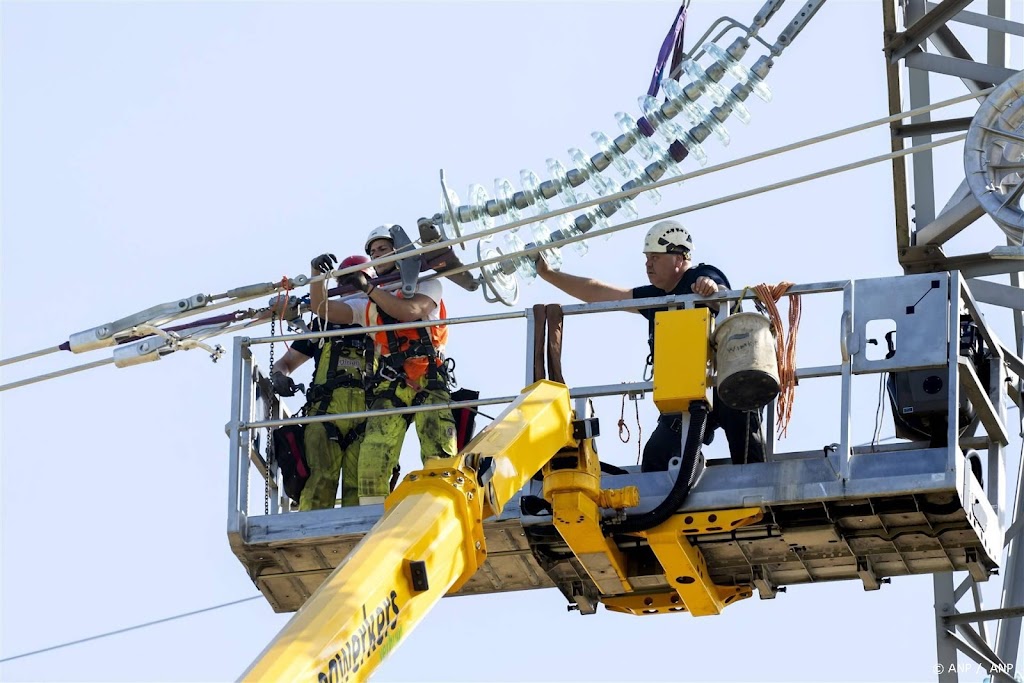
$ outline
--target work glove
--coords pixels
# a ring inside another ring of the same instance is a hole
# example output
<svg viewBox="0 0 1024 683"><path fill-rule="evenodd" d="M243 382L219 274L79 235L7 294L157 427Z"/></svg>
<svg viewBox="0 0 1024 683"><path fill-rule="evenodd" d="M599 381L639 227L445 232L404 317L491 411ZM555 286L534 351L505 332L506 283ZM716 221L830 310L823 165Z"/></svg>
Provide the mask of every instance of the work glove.
<svg viewBox="0 0 1024 683"><path fill-rule="evenodd" d="M298 388L292 379L280 371L274 371L269 378L273 389L276 394L283 397L290 397L295 395Z"/></svg>
<svg viewBox="0 0 1024 683"><path fill-rule="evenodd" d="M339 278L339 284L351 287L367 294L374 288L365 274L361 272L354 272Z"/></svg>
<svg viewBox="0 0 1024 683"><path fill-rule="evenodd" d="M316 271L323 274L327 274L333 271L338 262L337 258L334 254L324 253L311 260L311 268Z"/></svg>

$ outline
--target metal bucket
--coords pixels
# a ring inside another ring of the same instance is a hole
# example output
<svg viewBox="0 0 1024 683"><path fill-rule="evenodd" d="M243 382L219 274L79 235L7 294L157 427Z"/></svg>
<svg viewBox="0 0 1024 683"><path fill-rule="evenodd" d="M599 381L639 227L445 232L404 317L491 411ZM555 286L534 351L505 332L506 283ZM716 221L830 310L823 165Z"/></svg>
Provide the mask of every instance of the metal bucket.
<svg viewBox="0 0 1024 683"><path fill-rule="evenodd" d="M743 411L756 410L768 404L779 394L780 384L774 337L771 333L769 320L759 313L742 312L728 316L715 332L718 399L728 406Z"/></svg>

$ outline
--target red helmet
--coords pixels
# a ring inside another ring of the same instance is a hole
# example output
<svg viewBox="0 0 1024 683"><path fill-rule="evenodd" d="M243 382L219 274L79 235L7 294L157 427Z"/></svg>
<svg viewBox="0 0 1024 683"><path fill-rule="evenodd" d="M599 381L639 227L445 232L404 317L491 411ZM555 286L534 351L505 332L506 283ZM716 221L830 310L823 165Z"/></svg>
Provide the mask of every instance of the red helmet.
<svg viewBox="0 0 1024 683"><path fill-rule="evenodd" d="M342 260L337 268L342 269L347 268L361 264L369 263L370 259L366 255L357 254L346 257ZM375 270L372 266L365 268L361 271L370 278L375 278L376 274Z"/></svg>

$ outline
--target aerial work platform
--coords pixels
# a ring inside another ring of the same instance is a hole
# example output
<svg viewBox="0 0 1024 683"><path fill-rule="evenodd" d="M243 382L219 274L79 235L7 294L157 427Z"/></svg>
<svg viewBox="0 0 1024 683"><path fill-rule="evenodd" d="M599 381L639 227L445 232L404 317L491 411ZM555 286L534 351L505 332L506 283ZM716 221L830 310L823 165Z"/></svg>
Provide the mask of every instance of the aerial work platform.
<svg viewBox="0 0 1024 683"><path fill-rule="evenodd" d="M840 364L797 370L799 379L840 376L842 409L835 442L815 451L768 454L769 462L738 465L709 459L674 521L679 535L699 550L714 585L736 588L728 601L750 597L773 598L785 586L836 580L856 580L872 591L893 577L965 570L980 582L997 570L1005 536L998 509L1005 496L1002 447L1006 442L1004 406L1007 372L1020 373L1024 367L985 326L969 289L959 275L942 273L792 287L789 294L842 293ZM268 514L255 515L248 508L249 464L266 473L266 462L257 445L264 439L242 438L242 432L294 422L269 392L259 390L260 379L247 345L265 340L238 340L234 423L228 426L232 437L232 484L229 535L233 550L276 612L297 611L381 518L383 505L292 513L273 475L264 502ZM664 567L643 537L611 533L609 541L623 557L629 594L610 596L593 580L594 572L572 551L543 505L543 484L539 475L505 505L502 515L483 522L487 559L453 596L558 587L573 608L591 614L602 601L611 610L637 614L684 611ZM850 444L852 376L880 372L907 373L924 369L953 389L943 394L950 415L959 416L960 393L970 396L974 411L969 430L956 419L937 427L930 440L855 447ZM649 512L668 496L679 469L641 474L636 467L610 468L600 475L601 489L637 488L640 502L628 514ZM962 310L976 323L990 359L985 380L961 352L961 317L949 312ZM866 358L868 324L878 319L893 323L900 336L885 358ZM649 383L570 389L577 415L586 414L586 399L601 395L639 394L652 388ZM638 301L564 307L565 315L621 310ZM658 300L682 308L692 306L695 296ZM270 400L273 419L263 420L263 400ZM504 398L469 402L469 406L509 401ZM533 320L527 310L527 336L533 340ZM741 292L722 292L721 300L740 298ZM736 510L751 511L746 519L737 518Z"/></svg>
<svg viewBox="0 0 1024 683"><path fill-rule="evenodd" d="M977 580L984 580L996 568L1003 543L1003 527L963 455L951 462L945 449L895 449L855 453L846 490L836 478L836 458L819 452L778 455L773 462L738 466L711 461L681 512L755 506L764 509L764 520L746 527L695 536L715 584L755 586L761 598L773 598L778 587L833 580L859 580L870 590L892 577L968 569ZM383 505L250 517L244 542L233 549L276 612L296 611L379 519ZM488 560L456 596L557 587L582 611L593 611L597 601L596 591L547 516L525 515L515 499L499 519L484 522ZM641 492L640 512L648 510L667 495L674 472L605 475L601 487L616 488L635 484ZM644 545L623 537L618 546L632 559L632 582L654 592L669 585ZM523 495L540 495L540 483L534 481Z"/></svg>

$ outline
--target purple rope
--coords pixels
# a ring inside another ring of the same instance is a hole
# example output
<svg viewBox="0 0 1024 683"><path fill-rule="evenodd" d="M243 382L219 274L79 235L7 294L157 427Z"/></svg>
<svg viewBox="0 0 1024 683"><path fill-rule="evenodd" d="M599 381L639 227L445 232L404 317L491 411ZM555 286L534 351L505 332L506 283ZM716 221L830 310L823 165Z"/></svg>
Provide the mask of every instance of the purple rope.
<svg viewBox="0 0 1024 683"><path fill-rule="evenodd" d="M660 87L661 76L671 56L671 64L670 71L681 61L687 4L685 0L681 5L674 21L661 46L648 91L648 95L655 98ZM639 131L646 137L652 137L655 131L645 117L641 117L637 122Z"/></svg>
<svg viewBox="0 0 1024 683"><path fill-rule="evenodd" d="M237 320L237 312L207 318L176 326L166 328L166 331L173 332L177 332L197 327L214 324L229 323ZM118 345L124 344L136 341L152 335L137 336L124 338L116 340ZM71 351L70 342L63 342L58 348L65 351Z"/></svg>
<svg viewBox="0 0 1024 683"><path fill-rule="evenodd" d="M183 324L166 328L165 331L170 332L178 332L203 326L235 322L240 319L237 316L239 312L233 312L198 320ZM117 340L117 344L122 344L134 342L153 335L142 335L140 336L128 337Z"/></svg>
<svg viewBox="0 0 1024 683"><path fill-rule="evenodd" d="M238 320L237 316L238 312L234 312L199 320L184 324L167 328L166 331L171 331L176 332L202 326L215 324L228 323Z"/></svg>
<svg viewBox="0 0 1024 683"><path fill-rule="evenodd" d="M661 46L648 91L649 95L653 97L657 95L660 85L662 73L671 56L673 64L678 63L681 52L686 15L687 3L683 2L670 29Z"/></svg>
<svg viewBox="0 0 1024 683"><path fill-rule="evenodd" d="M434 270L440 273L446 265L446 261L454 255L453 248L449 247L439 252L435 252L422 255L420 268L420 272L425 272L429 270ZM392 273L370 279L373 284L379 285L397 282L402 279L397 267ZM360 291L349 285L338 285L327 290L327 297L353 294Z"/></svg>

